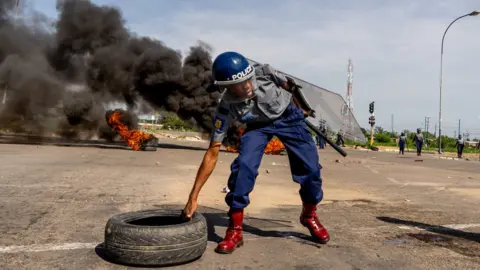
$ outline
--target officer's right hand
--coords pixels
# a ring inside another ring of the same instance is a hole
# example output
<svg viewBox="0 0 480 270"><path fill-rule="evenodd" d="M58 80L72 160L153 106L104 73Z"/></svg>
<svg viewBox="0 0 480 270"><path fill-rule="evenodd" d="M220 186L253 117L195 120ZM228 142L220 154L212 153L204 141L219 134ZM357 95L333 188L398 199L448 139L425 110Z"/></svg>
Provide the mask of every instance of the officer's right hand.
<svg viewBox="0 0 480 270"><path fill-rule="evenodd" d="M188 201L181 215L183 219L190 220L198 206L197 201L198 196L202 187L205 183L215 167L219 152L221 143L216 142L212 142L209 148L205 154L202 162L196 176L195 182L190 193Z"/></svg>
<svg viewBox="0 0 480 270"><path fill-rule="evenodd" d="M195 199L189 198L189 199L182 213L182 218L189 220L191 219L198 206L197 200Z"/></svg>

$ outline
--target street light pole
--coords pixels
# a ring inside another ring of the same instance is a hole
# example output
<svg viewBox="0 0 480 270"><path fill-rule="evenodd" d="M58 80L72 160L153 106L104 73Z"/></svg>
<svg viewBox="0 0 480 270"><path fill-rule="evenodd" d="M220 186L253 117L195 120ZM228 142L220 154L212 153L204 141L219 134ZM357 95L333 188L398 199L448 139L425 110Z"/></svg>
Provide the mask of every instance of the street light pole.
<svg viewBox="0 0 480 270"><path fill-rule="evenodd" d="M458 20L464 17L471 16L476 16L480 14L480 12L478 11L473 11L473 12L463 15L457 18L450 23L446 29L443 35L441 45L441 49L440 70L440 88L439 109L439 128L438 149L438 153L440 154L442 153L441 140L442 132L441 134L442 126L442 91L443 75L442 70L443 72L443 51L444 39L446 34L448 30L451 26L454 23Z"/></svg>

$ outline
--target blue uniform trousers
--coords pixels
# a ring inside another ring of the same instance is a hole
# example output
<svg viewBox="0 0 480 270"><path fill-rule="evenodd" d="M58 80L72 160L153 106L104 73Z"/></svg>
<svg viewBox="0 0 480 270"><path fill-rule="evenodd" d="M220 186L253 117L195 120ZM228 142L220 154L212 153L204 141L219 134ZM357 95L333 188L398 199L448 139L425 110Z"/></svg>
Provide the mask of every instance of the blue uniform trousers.
<svg viewBox="0 0 480 270"><path fill-rule="evenodd" d="M403 155L405 148L406 142L404 141L399 141L399 143L400 153L402 153Z"/></svg>
<svg viewBox="0 0 480 270"><path fill-rule="evenodd" d="M225 201L231 208L242 209L250 204L249 195L253 190L261 161L264 154L264 150L267 144L274 135L278 137L286 147L290 164L293 181L300 184L300 189L299 193L303 202L311 204L317 204L323 199L322 182L320 174L321 166L319 163L319 158L315 143L305 122L303 112L295 106L291 105L280 118L270 123L259 126L255 126L249 125L240 140L239 155L231 165L231 174L228 181L228 186L230 191L226 196Z"/></svg>
<svg viewBox="0 0 480 270"><path fill-rule="evenodd" d="M320 149L324 149L325 147L325 143L324 139L319 136L317 136L318 144Z"/></svg>
<svg viewBox="0 0 480 270"><path fill-rule="evenodd" d="M457 153L458 155L462 155L464 147L464 144L458 144L457 147Z"/></svg>
<svg viewBox="0 0 480 270"><path fill-rule="evenodd" d="M416 142L417 154L420 155L422 150L423 142L418 140Z"/></svg>

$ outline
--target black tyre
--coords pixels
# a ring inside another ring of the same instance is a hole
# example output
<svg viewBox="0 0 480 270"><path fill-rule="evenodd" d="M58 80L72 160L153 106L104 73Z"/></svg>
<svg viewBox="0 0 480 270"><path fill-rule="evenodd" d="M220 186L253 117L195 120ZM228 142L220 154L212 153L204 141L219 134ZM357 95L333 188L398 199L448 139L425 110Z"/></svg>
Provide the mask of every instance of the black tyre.
<svg viewBox="0 0 480 270"><path fill-rule="evenodd" d="M165 266L182 264L193 261L201 257L206 250L207 242L207 223L205 217L199 213L195 213L190 221L185 221L180 218L181 210L157 209L125 213L113 216L108 220L105 230L105 256L112 262L126 265L151 266Z"/></svg>
<svg viewBox="0 0 480 270"><path fill-rule="evenodd" d="M158 140L156 137L154 137L148 140L143 142L142 147L143 150L146 151L155 151L157 150Z"/></svg>

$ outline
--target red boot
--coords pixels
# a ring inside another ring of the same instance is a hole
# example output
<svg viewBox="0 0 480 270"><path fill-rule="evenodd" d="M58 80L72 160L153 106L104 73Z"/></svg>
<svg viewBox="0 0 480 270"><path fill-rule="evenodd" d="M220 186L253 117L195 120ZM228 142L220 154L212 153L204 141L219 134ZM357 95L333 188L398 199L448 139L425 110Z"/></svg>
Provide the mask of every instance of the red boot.
<svg viewBox="0 0 480 270"><path fill-rule="evenodd" d="M316 212L316 205L306 204L304 202L303 206L302 213L300 217L300 222L304 227L308 228L312 237L318 242L322 244L326 244L329 240L329 235L327 231L324 227L319 221Z"/></svg>
<svg viewBox="0 0 480 270"><path fill-rule="evenodd" d="M230 209L228 214L230 218L229 225L227 230L226 235L222 242L219 243L215 251L222 254L229 254L233 252L236 248L242 246L243 244L242 226L243 222L243 209Z"/></svg>

